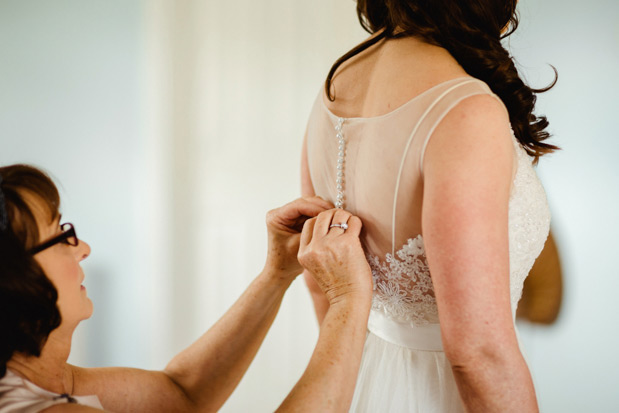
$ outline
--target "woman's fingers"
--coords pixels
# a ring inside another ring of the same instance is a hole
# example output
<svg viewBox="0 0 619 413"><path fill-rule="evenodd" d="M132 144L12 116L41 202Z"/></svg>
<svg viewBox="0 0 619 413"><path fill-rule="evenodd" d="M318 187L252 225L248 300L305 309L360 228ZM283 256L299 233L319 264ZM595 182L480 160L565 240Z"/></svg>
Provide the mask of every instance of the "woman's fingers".
<svg viewBox="0 0 619 413"><path fill-rule="evenodd" d="M329 226L329 230L328 234L335 235L340 235L345 233L347 229L348 222L352 214L349 212L342 209L337 209L334 214L331 222ZM344 228L341 228L343 224Z"/></svg>
<svg viewBox="0 0 619 413"><path fill-rule="evenodd" d="M313 236L315 238L321 238L325 236L329 231L329 227L332 221L332 218L336 211L335 209L331 209L320 213L317 217L316 222L314 227Z"/></svg>
<svg viewBox="0 0 619 413"><path fill-rule="evenodd" d="M313 252L317 243L328 233L328 226L331 221L330 217L335 213L332 204L318 197L308 197L295 200L279 208L273 209L267 214L268 248L267 265L292 276L298 275L300 271L300 262L304 260L308 262L316 259L317 254ZM320 233L317 239L314 234ZM320 224L320 232L316 229ZM320 215L320 219L314 218Z"/></svg>
<svg viewBox="0 0 619 413"><path fill-rule="evenodd" d="M342 209L332 209L321 213L317 217L307 221L302 231L298 258L299 262L310 272L318 284L325 293L329 302L333 304L344 297L361 292L371 299L371 272L361 245L359 238L362 226L360 219L349 212ZM345 228L341 228L341 224L346 224Z"/></svg>
<svg viewBox="0 0 619 413"><path fill-rule="evenodd" d="M301 232L304 222L309 218L314 217L326 210L333 207L330 203L318 197L309 197L307 198L300 198L287 204L282 207L270 211L267 215L267 223L273 225L282 229L286 228L295 232Z"/></svg>
<svg viewBox="0 0 619 413"><path fill-rule="evenodd" d="M316 218L311 218L306 221L304 225L301 233L299 249L299 255L304 251L311 241L314 228L316 222Z"/></svg>
<svg viewBox="0 0 619 413"><path fill-rule="evenodd" d="M333 205L319 197L309 197L307 198L301 198L297 199L289 204L288 213L290 213L292 218L297 218L302 216L309 217L314 217L326 210L333 208Z"/></svg>
<svg viewBox="0 0 619 413"><path fill-rule="evenodd" d="M354 235L353 236L359 237L362 228L362 224L361 219L354 215L349 218L347 223L348 227L349 228L345 231L350 235Z"/></svg>
<svg viewBox="0 0 619 413"><path fill-rule="evenodd" d="M334 235L341 235L350 230L350 219L355 218L352 233L354 235L359 236L361 228L361 222L359 218L355 217L349 212L342 209L331 209L320 213L316 218L313 228L313 238L321 238L329 234Z"/></svg>

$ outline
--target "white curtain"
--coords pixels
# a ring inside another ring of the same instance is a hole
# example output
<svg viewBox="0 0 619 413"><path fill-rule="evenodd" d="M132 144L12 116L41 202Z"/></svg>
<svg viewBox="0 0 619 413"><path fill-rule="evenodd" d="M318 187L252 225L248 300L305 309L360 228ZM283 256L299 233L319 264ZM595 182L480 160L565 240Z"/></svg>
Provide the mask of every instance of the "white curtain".
<svg viewBox="0 0 619 413"><path fill-rule="evenodd" d="M157 346L151 358L160 362L168 359L216 321L241 293L263 267L266 249L265 213L299 196L299 163L302 140L309 111L331 64L337 57L365 37L356 19L355 2L269 0L199 1L145 1L146 66L145 81L147 104L144 119L148 137L149 170L144 179L154 184L148 195L155 209L150 211L150 218L156 227L146 250L158 252L147 260L156 287L151 287L151 308L160 308L150 319L161 325L151 325L151 340ZM317 338L317 327L309 296L299 278L286 296L278 317L249 372L223 411L273 411L302 374Z"/></svg>

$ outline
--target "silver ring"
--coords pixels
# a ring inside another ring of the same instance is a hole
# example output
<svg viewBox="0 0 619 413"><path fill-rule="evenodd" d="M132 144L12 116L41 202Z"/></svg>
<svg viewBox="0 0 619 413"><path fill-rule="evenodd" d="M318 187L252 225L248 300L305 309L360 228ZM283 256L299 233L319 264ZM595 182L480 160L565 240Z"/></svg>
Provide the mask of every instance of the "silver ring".
<svg viewBox="0 0 619 413"><path fill-rule="evenodd" d="M333 224L331 224L329 228L338 227L344 230L348 229L348 227L347 223L343 222L345 223Z"/></svg>

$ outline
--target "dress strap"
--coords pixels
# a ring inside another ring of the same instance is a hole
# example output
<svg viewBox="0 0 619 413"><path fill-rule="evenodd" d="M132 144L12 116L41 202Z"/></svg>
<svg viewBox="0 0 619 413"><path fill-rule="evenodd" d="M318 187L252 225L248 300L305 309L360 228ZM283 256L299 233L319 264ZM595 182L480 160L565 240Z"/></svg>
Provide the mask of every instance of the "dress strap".
<svg viewBox="0 0 619 413"><path fill-rule="evenodd" d="M504 104L500 98L495 94L491 90L486 84L481 81L477 80L477 82L481 87L456 97L449 104L440 114L435 120L425 138L420 152L419 165L419 171L422 176L423 174L423 161L427 145L435 129L449 112L463 100L466 98L477 95L489 95L498 100L503 106Z"/></svg>
<svg viewBox="0 0 619 413"><path fill-rule="evenodd" d="M423 153L431 134L436 126L445 115L452 108L463 99L474 94L488 93L489 89L482 81L474 78L463 78L445 90L429 105L417 122L408 138L402 154L401 160L395 185L392 218L392 257L395 253L395 231L396 215L398 195L402 173L404 168L406 158L412 142L420 127L437 106L444 101L446 97L453 95L456 90L470 84L480 84L486 87L485 89L477 87L473 89L477 92L471 93L466 92L457 94L457 98L451 100L451 104L447 110L443 110L444 113L432 128L430 132L426 137L421 150L421 163L423 160Z"/></svg>

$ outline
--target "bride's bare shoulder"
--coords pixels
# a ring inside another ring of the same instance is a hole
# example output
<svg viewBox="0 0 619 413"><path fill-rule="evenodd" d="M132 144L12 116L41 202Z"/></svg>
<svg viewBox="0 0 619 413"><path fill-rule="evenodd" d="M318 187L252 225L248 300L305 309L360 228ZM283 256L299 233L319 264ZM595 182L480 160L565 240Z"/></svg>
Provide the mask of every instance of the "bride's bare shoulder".
<svg viewBox="0 0 619 413"><path fill-rule="evenodd" d="M383 39L369 48L345 61L334 74L332 88L336 96L336 101L326 103L331 110L346 117L351 116L369 117L382 115L398 107L434 86L449 80L468 75L465 71L445 49L432 45L413 37L397 39Z"/></svg>
<svg viewBox="0 0 619 413"><path fill-rule="evenodd" d="M460 175L466 174L469 170L473 173L489 172L503 174L508 178L512 175L512 169L514 157L514 148L508 113L501 101L491 94L481 94L468 97L459 102L439 123L427 144L423 160L423 170L445 171L449 170Z"/></svg>

